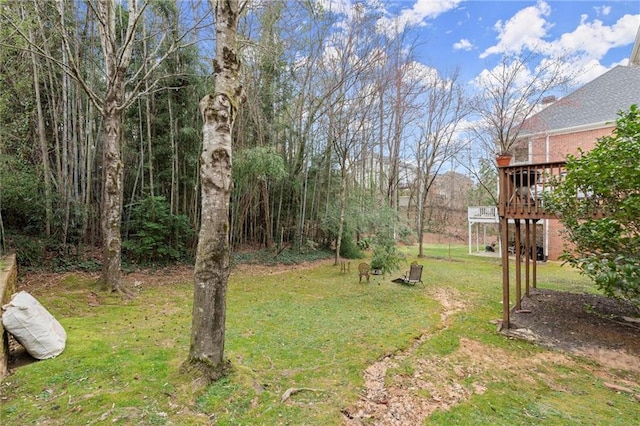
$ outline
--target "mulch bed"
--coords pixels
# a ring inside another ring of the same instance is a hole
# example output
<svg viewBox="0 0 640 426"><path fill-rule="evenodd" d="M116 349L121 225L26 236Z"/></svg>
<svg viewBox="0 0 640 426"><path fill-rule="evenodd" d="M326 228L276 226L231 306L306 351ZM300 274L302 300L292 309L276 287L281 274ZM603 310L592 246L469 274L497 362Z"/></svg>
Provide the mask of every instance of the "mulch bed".
<svg viewBox="0 0 640 426"><path fill-rule="evenodd" d="M513 310L511 317L511 330L528 330L541 345L571 351L594 347L607 349L622 350L630 354L640 355L640 316L640 309L629 302L592 294L579 294L542 289L531 289L530 296L523 299L520 312Z"/></svg>

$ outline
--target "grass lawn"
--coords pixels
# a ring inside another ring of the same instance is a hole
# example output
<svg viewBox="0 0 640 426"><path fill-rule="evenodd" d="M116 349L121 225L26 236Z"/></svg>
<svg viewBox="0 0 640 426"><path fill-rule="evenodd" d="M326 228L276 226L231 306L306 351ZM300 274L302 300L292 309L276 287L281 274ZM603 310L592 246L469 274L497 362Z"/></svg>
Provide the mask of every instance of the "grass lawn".
<svg viewBox="0 0 640 426"><path fill-rule="evenodd" d="M179 372L189 350L192 291L192 281L184 279L162 284L159 276L150 273L135 286L141 290L138 297L130 302L96 290L93 277L69 273L58 284L38 287L31 292L62 324L68 333L67 348L59 357L22 366L2 382L0 424L43 425L123 424L148 425L340 425L343 421L341 410L351 410L362 397L364 384L363 371L388 354L409 353L396 368L386 372L390 385L411 377L419 363L439 366L430 387L415 390L415 396L428 400L454 382L465 396L446 410L436 409L424 424L475 424L498 425L533 424L635 424L640 417L640 403L630 395L610 390L603 383L617 379L640 384L638 373L608 369L589 360L555 353L524 342L503 337L489 321L501 317L501 270L499 259L467 255L465 246L427 246L423 277L426 286L409 287L390 282L400 274L372 277L371 284L358 284L357 261L352 262L350 274L343 274L328 260L311 269L273 269L242 267L232 273L228 289L226 354L234 366L231 375L210 386L202 387L197 380ZM538 266L539 287L578 292L594 292L592 285L575 271L552 262ZM447 318L440 315L447 310L438 294L444 291L456 300L458 308ZM416 258L417 248L408 247L407 264ZM291 388L303 389L282 402L283 395ZM422 334L428 336L414 345Z"/></svg>

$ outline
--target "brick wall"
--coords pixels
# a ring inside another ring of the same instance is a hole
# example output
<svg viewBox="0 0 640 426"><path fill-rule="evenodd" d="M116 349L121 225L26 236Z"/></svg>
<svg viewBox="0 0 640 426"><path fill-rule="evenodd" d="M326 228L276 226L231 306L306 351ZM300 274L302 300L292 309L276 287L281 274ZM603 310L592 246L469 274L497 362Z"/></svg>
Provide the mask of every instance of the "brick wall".
<svg viewBox="0 0 640 426"><path fill-rule="evenodd" d="M608 127L597 129L578 132L554 135L548 136L548 143L546 136L539 137L530 141L531 159L533 163L552 161L565 161L567 154L578 155L578 147L585 151L591 150L595 145L598 138L605 136L610 135L615 127L613 125ZM558 220L549 220L544 222L548 228L544 234L549 237L546 243L547 251L547 255L550 260L557 260L564 247L561 232L562 227Z"/></svg>

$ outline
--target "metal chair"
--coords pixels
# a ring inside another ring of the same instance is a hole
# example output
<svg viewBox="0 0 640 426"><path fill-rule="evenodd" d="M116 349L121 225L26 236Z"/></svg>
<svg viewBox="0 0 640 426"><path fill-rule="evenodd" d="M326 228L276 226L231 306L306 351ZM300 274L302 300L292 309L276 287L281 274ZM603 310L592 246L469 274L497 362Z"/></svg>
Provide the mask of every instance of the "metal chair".
<svg viewBox="0 0 640 426"><path fill-rule="evenodd" d="M421 283L424 287L424 284L421 277L423 269L423 265L415 264L411 264L409 272L405 276L403 280L406 284L414 285L417 283Z"/></svg>
<svg viewBox="0 0 640 426"><path fill-rule="evenodd" d="M370 267L368 263L361 263L358 265L359 275L359 282L361 282L362 278L362 277L366 277L368 283L370 282L369 271L370 271Z"/></svg>

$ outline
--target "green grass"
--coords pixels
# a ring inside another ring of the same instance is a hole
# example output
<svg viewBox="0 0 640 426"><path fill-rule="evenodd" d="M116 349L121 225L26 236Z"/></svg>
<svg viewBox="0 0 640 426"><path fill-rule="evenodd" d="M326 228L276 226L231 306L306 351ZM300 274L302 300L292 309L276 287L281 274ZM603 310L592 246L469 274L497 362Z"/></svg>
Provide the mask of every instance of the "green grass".
<svg viewBox="0 0 640 426"><path fill-rule="evenodd" d="M426 332L430 337L388 375L407 378L415 373L415 359L431 360L442 367L443 384L457 380L465 389L481 382L487 390L464 399L447 411L435 411L426 424L633 424L640 416L640 406L631 396L605 388L602 377L593 373L604 368L579 358L565 357L566 362L554 362L548 351L523 342L504 338L490 321L501 316L501 267L498 259L466 255L466 246L426 246L424 286L411 287L390 283L396 275L374 276L370 284L358 284L357 271L343 276L330 262L312 269L254 276L234 270L228 284L226 354L234 368L229 376L203 389L192 377L180 373L180 364L185 360L189 349L192 282L155 285L153 274L144 281L138 298L127 302L111 294L99 293L87 275L68 275L57 288L46 287L32 292L62 324L68 333L67 348L58 358L24 365L2 382L0 424L40 425L128 424L143 425L274 425L278 424L341 425L341 410L354 406L363 390L363 369L383 356L410 348L417 337ZM539 266L539 286L552 289L594 292L590 283L576 272L552 262ZM465 305L443 325L440 316L442 309L435 292L443 290L453 295ZM485 364L470 359L462 347L471 340L490 356ZM288 388L308 388L282 403L281 398ZM606 372L639 383L638 373ZM87 302L91 290L99 295L101 304L91 308ZM407 264L416 258L416 247L406 248ZM418 395L429 397L428 392L420 391Z"/></svg>

